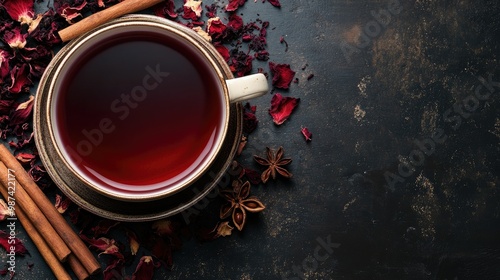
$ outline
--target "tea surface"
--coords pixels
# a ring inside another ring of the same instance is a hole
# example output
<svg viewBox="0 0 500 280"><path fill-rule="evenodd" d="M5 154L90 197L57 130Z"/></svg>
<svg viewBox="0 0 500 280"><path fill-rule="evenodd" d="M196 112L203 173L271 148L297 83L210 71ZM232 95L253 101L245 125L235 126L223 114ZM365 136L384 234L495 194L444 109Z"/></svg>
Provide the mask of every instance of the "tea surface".
<svg viewBox="0 0 500 280"><path fill-rule="evenodd" d="M126 191L141 191L159 188L186 175L207 156L221 128L223 100L218 94L220 85L205 61L191 49L173 39L151 34L132 34L126 37L115 38L81 56L68 72L66 82L62 84L56 104L56 119L61 141L72 160L85 175L92 180L108 187L114 186Z"/></svg>

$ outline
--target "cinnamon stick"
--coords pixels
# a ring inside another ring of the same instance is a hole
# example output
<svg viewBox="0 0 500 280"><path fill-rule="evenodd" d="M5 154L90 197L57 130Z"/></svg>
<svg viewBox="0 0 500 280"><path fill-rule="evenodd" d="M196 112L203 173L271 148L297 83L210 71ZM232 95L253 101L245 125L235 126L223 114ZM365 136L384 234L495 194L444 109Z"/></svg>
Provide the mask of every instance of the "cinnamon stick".
<svg viewBox="0 0 500 280"><path fill-rule="evenodd" d="M88 272L89 274L93 275L97 273L101 270L101 266L94 256L80 238L73 230L62 216L25 170L12 154L4 145L0 145L0 160L9 168L15 171L17 181L21 184L32 199L47 218L57 232Z"/></svg>
<svg viewBox="0 0 500 280"><path fill-rule="evenodd" d="M2 160L0 163L0 180L2 189L8 193L10 192L15 200L17 206L22 205L22 206L33 225L43 237L47 243L51 245L53 251L59 261L64 262L71 252L69 248L53 228L50 223L23 188L21 184L16 180L12 178L8 178L10 172ZM15 171L11 173L17 175Z"/></svg>
<svg viewBox="0 0 500 280"><path fill-rule="evenodd" d="M15 210L15 214L18 219L21 223L28 235L39 251L41 255L53 273L57 280L62 280L66 279L71 280L71 278L45 241L31 222L19 205L16 205ZM7 188L1 187L0 191L7 202L9 196L7 191L8 187Z"/></svg>
<svg viewBox="0 0 500 280"><path fill-rule="evenodd" d="M72 270L76 277L80 280L85 280L89 278L90 276L86 269L85 268L74 254L70 254L68 257L67 262L70 266Z"/></svg>
<svg viewBox="0 0 500 280"><path fill-rule="evenodd" d="M155 5L163 1L164 0L125 0L108 8L96 13L89 16L76 23L69 26L63 29L58 32L60 39L61 37L62 42L66 42L75 38L92 29L97 27L110 20L126 14L137 12L146 9Z"/></svg>

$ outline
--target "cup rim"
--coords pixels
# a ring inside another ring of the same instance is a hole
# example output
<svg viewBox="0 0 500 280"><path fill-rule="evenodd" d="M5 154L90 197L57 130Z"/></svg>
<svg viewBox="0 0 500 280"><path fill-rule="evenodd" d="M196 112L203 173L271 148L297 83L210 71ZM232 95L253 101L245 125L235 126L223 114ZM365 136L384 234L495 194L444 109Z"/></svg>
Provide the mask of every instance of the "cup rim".
<svg viewBox="0 0 500 280"><path fill-rule="evenodd" d="M89 188L96 192L114 199L125 201L146 201L157 200L174 194L186 188L203 175L209 168L220 151L228 130L230 100L224 74L219 62L222 58L211 44L191 29L169 20L148 15L129 15L109 22L71 41L59 51L53 59L56 63L53 70L53 76L49 81L46 106L45 110L48 124L49 139L54 148L58 158L61 162L75 177ZM222 91L220 91L223 107L220 132L211 146L209 154L195 167L193 171L176 182L172 185L157 188L153 190L132 192L103 186L86 177L68 157L68 152L64 150L56 133L54 105L56 97L55 89L62 71L67 67L71 67L71 59L76 60L81 49L99 43L101 39L111 32L118 30L117 34L133 31L139 27L144 28L148 31L175 37L192 46L214 71L214 77L218 78L218 82Z"/></svg>

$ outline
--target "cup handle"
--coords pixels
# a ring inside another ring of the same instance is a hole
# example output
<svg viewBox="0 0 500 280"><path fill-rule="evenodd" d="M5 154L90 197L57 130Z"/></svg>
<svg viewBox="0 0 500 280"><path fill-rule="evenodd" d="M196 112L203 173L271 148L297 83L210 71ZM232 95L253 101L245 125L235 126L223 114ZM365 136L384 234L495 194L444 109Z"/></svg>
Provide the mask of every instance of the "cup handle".
<svg viewBox="0 0 500 280"><path fill-rule="evenodd" d="M229 94L229 98L232 103L250 99L258 97L263 95L268 92L268 83L266 77L261 73L250 75L227 80L226 81L227 86Z"/></svg>

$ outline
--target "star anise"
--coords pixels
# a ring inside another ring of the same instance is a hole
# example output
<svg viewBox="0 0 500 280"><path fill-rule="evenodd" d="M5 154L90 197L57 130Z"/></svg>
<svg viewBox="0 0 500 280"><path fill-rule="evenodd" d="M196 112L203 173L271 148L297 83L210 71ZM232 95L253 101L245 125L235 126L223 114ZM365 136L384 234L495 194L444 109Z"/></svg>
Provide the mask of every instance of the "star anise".
<svg viewBox="0 0 500 280"><path fill-rule="evenodd" d="M233 188L230 190L225 190L221 191L221 195L230 203L222 206L220 210L220 218L224 219L232 215L232 220L237 229L240 231L242 230L245 224L246 220L246 211L255 213L262 211L266 208L259 199L255 197L249 197L251 184L247 181L242 184L240 180L235 180L233 183Z"/></svg>
<svg viewBox="0 0 500 280"><path fill-rule="evenodd" d="M261 177L262 183L266 183L269 179L271 177L276 180L276 173L277 173L286 178L291 178L292 174L287 170L282 166L284 166L292 162L292 159L288 158L283 158L284 150L281 146L276 153L268 147L266 147L267 160L261 157L254 155L254 159L261 165L269 167L262 173Z"/></svg>

